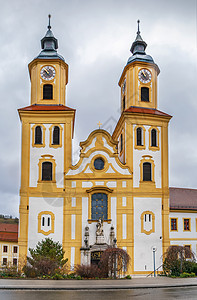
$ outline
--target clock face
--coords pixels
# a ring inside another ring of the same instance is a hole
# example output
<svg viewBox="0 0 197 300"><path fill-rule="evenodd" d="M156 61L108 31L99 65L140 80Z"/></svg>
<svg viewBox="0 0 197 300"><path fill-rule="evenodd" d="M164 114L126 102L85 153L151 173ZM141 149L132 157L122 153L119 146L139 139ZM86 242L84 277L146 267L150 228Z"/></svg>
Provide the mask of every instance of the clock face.
<svg viewBox="0 0 197 300"><path fill-rule="evenodd" d="M55 69L51 66L44 66L41 70L41 76L43 79L48 81L54 79L55 75Z"/></svg>
<svg viewBox="0 0 197 300"><path fill-rule="evenodd" d="M147 69L141 69L138 74L138 76L139 80L143 83L147 83L151 81L152 76L150 71Z"/></svg>

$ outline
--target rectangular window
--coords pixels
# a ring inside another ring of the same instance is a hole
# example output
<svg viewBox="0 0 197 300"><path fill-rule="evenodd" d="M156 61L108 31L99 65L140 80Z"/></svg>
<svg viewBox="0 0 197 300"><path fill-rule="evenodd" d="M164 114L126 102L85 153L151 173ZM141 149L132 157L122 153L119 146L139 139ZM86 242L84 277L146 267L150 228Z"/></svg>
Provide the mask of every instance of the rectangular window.
<svg viewBox="0 0 197 300"><path fill-rule="evenodd" d="M8 246L3 246L3 252L6 252L7 254L8 250Z"/></svg>
<svg viewBox="0 0 197 300"><path fill-rule="evenodd" d="M175 218L171 218L171 231L177 231L177 219Z"/></svg>
<svg viewBox="0 0 197 300"><path fill-rule="evenodd" d="M48 217L48 226L50 226L50 217Z"/></svg>
<svg viewBox="0 0 197 300"><path fill-rule="evenodd" d="M190 231L190 219L184 219L184 231Z"/></svg>
<svg viewBox="0 0 197 300"><path fill-rule="evenodd" d="M16 266L17 264L17 259L15 258L13 258L13 265Z"/></svg>
<svg viewBox="0 0 197 300"><path fill-rule="evenodd" d="M3 265L7 265L7 258L3 258Z"/></svg>
<svg viewBox="0 0 197 300"><path fill-rule="evenodd" d="M17 253L18 252L18 248L19 247L15 246L13 248L13 253Z"/></svg>

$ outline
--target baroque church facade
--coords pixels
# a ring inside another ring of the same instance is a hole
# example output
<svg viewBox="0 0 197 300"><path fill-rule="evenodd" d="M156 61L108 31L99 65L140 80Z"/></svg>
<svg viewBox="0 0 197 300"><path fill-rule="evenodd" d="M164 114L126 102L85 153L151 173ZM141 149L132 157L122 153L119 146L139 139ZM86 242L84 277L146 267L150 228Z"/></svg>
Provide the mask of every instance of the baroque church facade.
<svg viewBox="0 0 197 300"><path fill-rule="evenodd" d="M76 264L87 264L96 263L104 250L110 246L117 246L126 250L131 258L131 263L127 273L134 275L142 275L149 274L153 269L153 251L156 258L156 267L162 266L162 256L169 246L179 244L190 245L196 253L197 241L194 233L197 223L197 205L195 201L193 208L187 209L184 200L181 207L178 194L182 189L169 190L168 167L168 126L171 116L158 110L157 91L157 78L160 72L159 68L151 56L146 54L145 50L147 45L140 35L139 24L136 38L131 47L132 54L123 70L119 82L121 93L121 114L112 135L100 128L92 132L85 141L80 143L80 156L77 164L72 166L72 142L74 131L75 109L66 106L66 86L68 82L68 66L63 57L57 53L58 41L54 36L49 22L47 33L41 41L42 50L38 56L29 63L29 70L31 85L31 105L18 110L22 126L22 157L21 162L20 219L18 245L19 249L19 257L25 257L28 253L28 248L35 247L38 242L48 237L62 244L72 270ZM170 210L170 190L174 203ZM196 199L197 192L193 190L194 194L189 198ZM177 229L184 228L181 232Z"/></svg>

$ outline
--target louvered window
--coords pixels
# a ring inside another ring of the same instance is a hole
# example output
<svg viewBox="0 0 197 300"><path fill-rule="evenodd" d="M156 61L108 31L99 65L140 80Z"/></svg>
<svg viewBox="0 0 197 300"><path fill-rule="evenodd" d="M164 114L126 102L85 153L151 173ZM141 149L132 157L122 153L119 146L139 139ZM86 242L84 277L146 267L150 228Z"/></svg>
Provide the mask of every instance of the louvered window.
<svg viewBox="0 0 197 300"><path fill-rule="evenodd" d="M121 133L120 140L120 152L122 152L123 148L123 135Z"/></svg>
<svg viewBox="0 0 197 300"><path fill-rule="evenodd" d="M137 133L136 137L137 139L137 146L142 146L143 145L142 140L142 128L140 127L138 127L136 131Z"/></svg>
<svg viewBox="0 0 197 300"><path fill-rule="evenodd" d="M60 128L57 126L56 125L53 129L53 145L59 145L60 141Z"/></svg>
<svg viewBox="0 0 197 300"><path fill-rule="evenodd" d="M44 86L43 84L43 99L53 99L53 85L49 84L45 84Z"/></svg>
<svg viewBox="0 0 197 300"><path fill-rule="evenodd" d="M52 163L50 162L43 162L42 165L42 180L45 181L51 181L52 179Z"/></svg>
<svg viewBox="0 0 197 300"><path fill-rule="evenodd" d="M141 90L141 101L149 102L149 88L145 87L142 87Z"/></svg>
<svg viewBox="0 0 197 300"><path fill-rule="evenodd" d="M151 146L153 147L157 147L157 130L156 129L152 129L151 132Z"/></svg>
<svg viewBox="0 0 197 300"><path fill-rule="evenodd" d="M36 126L35 129L35 144L42 144L42 130L41 126Z"/></svg>
<svg viewBox="0 0 197 300"><path fill-rule="evenodd" d="M147 163L143 163L143 181L150 181L152 180L151 169L151 163L145 162Z"/></svg>

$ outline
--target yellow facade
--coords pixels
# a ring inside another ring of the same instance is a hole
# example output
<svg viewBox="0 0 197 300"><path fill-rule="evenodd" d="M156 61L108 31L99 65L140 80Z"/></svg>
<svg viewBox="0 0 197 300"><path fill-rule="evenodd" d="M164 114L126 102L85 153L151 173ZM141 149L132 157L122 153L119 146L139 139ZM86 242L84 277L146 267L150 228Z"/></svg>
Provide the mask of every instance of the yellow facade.
<svg viewBox="0 0 197 300"><path fill-rule="evenodd" d="M20 204L20 214L19 251L20 257L26 257L29 245L36 244L38 240L47 236L58 239L61 235L62 244L70 264L80 264L82 260L82 250L84 250L84 227L90 226L90 244L89 251L98 244L94 242L97 219L92 218L93 205L92 198L94 194L105 194L107 198L107 217L104 221L104 228L108 235L115 222L117 246L126 250L131 258L131 264L128 270L128 274L148 274L151 270L151 262L152 256L144 270L137 266L136 252L141 248L137 242L139 229L142 238L149 238L161 245L160 254L164 253L170 244L169 235L169 199L168 164L168 126L171 116L157 110L157 77L159 73L159 67L141 49L141 56L136 55L139 44L145 45L139 39L134 42L132 59L128 63L124 69L119 82L121 89L121 103L122 111L112 136L104 130L100 129L93 131L85 141L80 143L81 148L79 161L74 167L72 163L72 143L74 124L75 110L65 106L65 88L68 81L68 66L53 48L55 38L49 39L46 34L44 39L51 43L52 51L54 55L50 56L44 48L40 55L29 64L29 68L31 83L31 106L18 110L22 124L22 146ZM52 169L51 180L43 180L43 162L51 163ZM42 215L51 216L51 225L50 230L42 230L41 225ZM151 168L151 181L144 180L144 163L149 163ZM59 129L60 135L58 144L53 144L53 129L56 125ZM36 126L41 126L42 140L39 144L35 136L35 130ZM57 202L63 198L63 205L58 208L49 205L50 199ZM95 159L102 159L104 168L95 169ZM144 209L136 222L136 216L138 212L136 205L140 200L142 204L140 210ZM152 128L156 133L156 145L152 145L151 136ZM150 214L150 228L144 225L146 214ZM137 141L137 127L142 128L142 139ZM51 94L44 94L44 85L50 88ZM152 204L154 200L158 210L152 211ZM59 183L58 178L61 174L64 183ZM108 239L104 244L109 245ZM57 219L62 220L62 225ZM37 207L34 203L40 203ZM34 223L35 227L29 226ZM43 96L47 95L47 99Z"/></svg>

